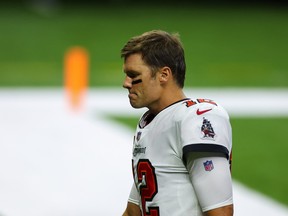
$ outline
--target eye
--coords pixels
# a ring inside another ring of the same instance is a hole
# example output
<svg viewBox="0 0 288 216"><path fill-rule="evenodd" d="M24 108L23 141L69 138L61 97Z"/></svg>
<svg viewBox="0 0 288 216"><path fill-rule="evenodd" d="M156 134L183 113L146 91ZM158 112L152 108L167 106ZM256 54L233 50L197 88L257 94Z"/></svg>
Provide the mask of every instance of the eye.
<svg viewBox="0 0 288 216"><path fill-rule="evenodd" d="M138 76L134 74L127 74L128 77L132 79L136 78Z"/></svg>
<svg viewBox="0 0 288 216"><path fill-rule="evenodd" d="M137 77L138 75L139 77L139 73L137 73L133 71L128 71L127 73L126 71L126 75L130 78L133 79Z"/></svg>

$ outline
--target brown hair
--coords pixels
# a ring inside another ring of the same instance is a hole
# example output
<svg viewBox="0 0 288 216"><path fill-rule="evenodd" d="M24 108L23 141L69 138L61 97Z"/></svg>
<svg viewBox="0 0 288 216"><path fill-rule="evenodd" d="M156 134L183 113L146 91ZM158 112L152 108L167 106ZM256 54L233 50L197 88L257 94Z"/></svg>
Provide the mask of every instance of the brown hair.
<svg viewBox="0 0 288 216"><path fill-rule="evenodd" d="M142 58L145 63L150 66L153 76L155 76L157 70L162 67L166 66L170 68L172 72L174 78L177 84L182 88L184 87L185 74L186 70L186 66L184 54L184 50L180 41L179 34L170 34L164 31L158 30L154 30L152 31L146 32L141 35L133 37L125 44L121 51L121 56L125 61L128 56L132 54L139 53L142 55Z"/></svg>

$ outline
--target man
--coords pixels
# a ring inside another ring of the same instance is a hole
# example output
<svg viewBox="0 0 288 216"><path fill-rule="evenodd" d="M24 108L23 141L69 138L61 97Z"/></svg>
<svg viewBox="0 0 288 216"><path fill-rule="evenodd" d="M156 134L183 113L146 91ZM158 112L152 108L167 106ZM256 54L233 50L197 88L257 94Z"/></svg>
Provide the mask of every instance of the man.
<svg viewBox="0 0 288 216"><path fill-rule="evenodd" d="M138 108L147 107L148 111L141 117L134 137L132 162L134 182L130 194L124 216L198 216L202 215L209 216L233 216L233 208L232 187L230 169L230 163L232 144L231 128L228 115L224 109L213 101L203 99L191 100L184 95L183 90L186 68L183 48L178 35L158 30L154 30L132 38L126 44L121 51L121 56L124 60L124 72L126 76L122 86L128 90L131 107Z"/></svg>

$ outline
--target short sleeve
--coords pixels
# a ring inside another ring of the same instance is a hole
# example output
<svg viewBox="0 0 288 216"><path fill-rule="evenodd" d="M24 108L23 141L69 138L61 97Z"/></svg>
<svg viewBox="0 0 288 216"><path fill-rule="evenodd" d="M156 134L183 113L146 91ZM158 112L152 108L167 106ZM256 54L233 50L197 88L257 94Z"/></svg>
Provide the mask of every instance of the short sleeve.
<svg viewBox="0 0 288 216"><path fill-rule="evenodd" d="M134 183L133 183L130 193L128 200L128 202L133 203L137 205L140 205L140 199L139 194Z"/></svg>
<svg viewBox="0 0 288 216"><path fill-rule="evenodd" d="M184 155L190 152L211 152L224 153L228 160L231 151L232 145L232 131L228 114L221 106L207 103L201 103L203 104L198 104L188 109L181 121L180 130L181 141Z"/></svg>

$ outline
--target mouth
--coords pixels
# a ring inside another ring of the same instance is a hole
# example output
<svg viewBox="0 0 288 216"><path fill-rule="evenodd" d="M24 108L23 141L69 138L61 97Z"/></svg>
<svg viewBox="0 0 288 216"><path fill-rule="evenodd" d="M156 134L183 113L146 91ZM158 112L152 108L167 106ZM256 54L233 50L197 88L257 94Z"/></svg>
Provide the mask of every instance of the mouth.
<svg viewBox="0 0 288 216"><path fill-rule="evenodd" d="M129 98L137 96L135 93L129 93L128 96Z"/></svg>
<svg viewBox="0 0 288 216"><path fill-rule="evenodd" d="M133 99L135 99L137 96L137 94L133 92L129 92L128 96L130 100Z"/></svg>

